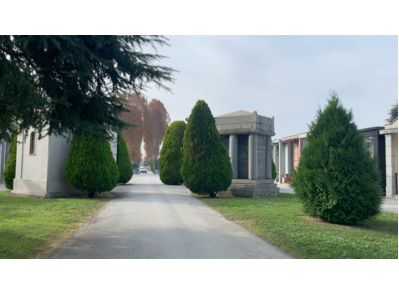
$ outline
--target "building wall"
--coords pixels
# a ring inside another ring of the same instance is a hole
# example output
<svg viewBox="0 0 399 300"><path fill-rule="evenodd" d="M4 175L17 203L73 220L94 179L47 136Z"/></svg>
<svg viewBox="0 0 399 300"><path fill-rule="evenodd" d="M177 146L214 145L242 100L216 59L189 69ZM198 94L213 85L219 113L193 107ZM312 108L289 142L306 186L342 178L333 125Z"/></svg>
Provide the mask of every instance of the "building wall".
<svg viewBox="0 0 399 300"><path fill-rule="evenodd" d="M53 135L44 137L40 140L36 140L36 149L35 154L29 154L30 136L30 130L26 139L22 139L22 135L18 136L18 139L21 143L17 145L17 153L16 176L14 180L14 188L13 193L16 194L30 195L44 197L52 197L83 194L82 192L70 186L66 179L64 169L69 156L71 145L71 141L63 137ZM110 143L113 156L116 162L117 145L116 134L115 139Z"/></svg>
<svg viewBox="0 0 399 300"><path fill-rule="evenodd" d="M37 132L35 136L35 153L30 155L29 151L30 137L32 130L29 130L27 135L20 134L17 139L16 175L13 185L13 193L31 195L45 197L47 189L48 161L47 159L48 153L49 135L39 140L37 138Z"/></svg>
<svg viewBox="0 0 399 300"><path fill-rule="evenodd" d="M114 136L113 140L110 141L111 150L115 161L117 161L117 134L116 132L112 132Z"/></svg>
<svg viewBox="0 0 399 300"><path fill-rule="evenodd" d="M266 165L267 167L266 160L266 136L264 135L258 135L258 150L257 148L258 154L258 179L266 179Z"/></svg>
<svg viewBox="0 0 399 300"><path fill-rule="evenodd" d="M300 157L299 140L297 140L293 142L293 168L296 168L298 166Z"/></svg>
<svg viewBox="0 0 399 300"><path fill-rule="evenodd" d="M392 136L394 136L395 142L395 168L397 174L398 172L398 133L396 133Z"/></svg>

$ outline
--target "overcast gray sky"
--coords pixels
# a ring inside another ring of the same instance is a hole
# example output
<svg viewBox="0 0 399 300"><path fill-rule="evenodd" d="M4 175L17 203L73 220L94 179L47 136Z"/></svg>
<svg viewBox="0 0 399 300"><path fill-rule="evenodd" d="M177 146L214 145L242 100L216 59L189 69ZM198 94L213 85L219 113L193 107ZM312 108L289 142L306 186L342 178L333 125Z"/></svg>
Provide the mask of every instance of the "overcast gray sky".
<svg viewBox="0 0 399 300"><path fill-rule="evenodd" d="M170 47L158 47L158 53L170 57L161 61L157 64L171 67L179 71L175 76L175 84L167 83L174 94L153 88L144 93L150 99L154 98L162 101L170 115L172 121L183 120L190 115L191 111L197 100L202 99L207 102L214 116L225 114L239 110L256 111L261 115L275 118L275 139L308 131L308 123L314 119L318 105L325 106L330 90L335 90L346 108L352 108L358 129L384 125L387 117L387 112L398 99L398 36L230 36L168 36Z"/></svg>

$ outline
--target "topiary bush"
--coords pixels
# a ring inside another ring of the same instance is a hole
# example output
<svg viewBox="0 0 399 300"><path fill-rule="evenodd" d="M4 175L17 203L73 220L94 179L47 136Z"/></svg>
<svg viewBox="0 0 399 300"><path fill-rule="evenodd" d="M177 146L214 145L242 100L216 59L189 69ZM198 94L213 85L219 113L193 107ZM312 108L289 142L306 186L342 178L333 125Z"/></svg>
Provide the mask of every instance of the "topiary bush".
<svg viewBox="0 0 399 300"><path fill-rule="evenodd" d="M272 158L272 179L276 179L277 175L276 167L274 162Z"/></svg>
<svg viewBox="0 0 399 300"><path fill-rule="evenodd" d="M129 156L127 147L124 139L122 135L119 132L117 139L117 164L119 172L119 179L118 183L124 184L128 182L132 177L133 175L133 171L131 163L129 159Z"/></svg>
<svg viewBox="0 0 399 300"><path fill-rule="evenodd" d="M226 149L216 128L215 121L207 104L204 100L198 100L190 115L183 139L183 160L181 168L181 173L185 186L195 193L202 195L208 194L211 197L215 197L218 191L226 191L231 184L233 175L231 163Z"/></svg>
<svg viewBox="0 0 399 300"><path fill-rule="evenodd" d="M181 184L183 181L180 170L182 162L183 155L181 150L184 133L187 124L183 121L175 121L170 124L165 133L160 154L159 163L159 173L160 179L164 184L173 185Z"/></svg>
<svg viewBox="0 0 399 300"><path fill-rule="evenodd" d="M304 206L305 211L313 217L329 222L343 224L353 224L366 219L379 213L382 199L382 190L380 184L381 178L378 171L376 159L371 157L370 153L364 146L364 138L353 121L352 111L347 111L342 105L337 95L333 91L327 105L323 110L319 109L315 119L309 127L308 138L308 144L303 150L298 167L293 172L293 177L291 184Z"/></svg>
<svg viewBox="0 0 399 300"><path fill-rule="evenodd" d="M65 168L65 172L66 178L70 185L77 189L88 193L88 198L93 198L95 192L101 192L110 191L118 184L119 176L119 172L118 167L113 157L109 141L100 142L95 140L90 134L83 134L81 137L75 136L72 141L70 153Z"/></svg>
<svg viewBox="0 0 399 300"><path fill-rule="evenodd" d="M16 164L16 160L17 140L17 135L14 135L12 138L9 149L9 155L6 162L5 167L3 171L3 179L5 183L6 188L13 190L13 181L15 177Z"/></svg>

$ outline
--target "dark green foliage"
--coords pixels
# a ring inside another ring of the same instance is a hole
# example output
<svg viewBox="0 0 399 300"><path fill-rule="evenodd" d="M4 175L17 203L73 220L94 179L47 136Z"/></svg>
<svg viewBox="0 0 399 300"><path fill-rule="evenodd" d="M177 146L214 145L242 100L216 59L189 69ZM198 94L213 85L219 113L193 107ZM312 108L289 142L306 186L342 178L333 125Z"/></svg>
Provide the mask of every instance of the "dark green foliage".
<svg viewBox="0 0 399 300"><path fill-rule="evenodd" d="M204 100L198 100L192 111L184 134L183 143L183 162L181 168L181 172L184 183L192 192L202 195L208 194L212 197L215 197L218 191L226 191L231 184L233 175L231 163L227 151L217 130L213 116L207 104Z"/></svg>
<svg viewBox="0 0 399 300"><path fill-rule="evenodd" d="M88 197L92 198L95 192L101 192L110 191L118 184L119 176L118 167L113 157L110 145L108 141L99 141L89 134L83 134L80 140L76 135L73 139L69 156L65 169L66 178L70 185L77 189L88 193Z"/></svg>
<svg viewBox="0 0 399 300"><path fill-rule="evenodd" d="M165 184L174 185L183 183L183 180L180 171L183 155L181 150L184 133L187 124L183 121L175 121L170 124L165 133L160 154L159 169L160 180Z"/></svg>
<svg viewBox="0 0 399 300"><path fill-rule="evenodd" d="M319 109L316 118L309 127L308 138L308 144L304 149L297 169L293 171L293 178L291 184L296 194L303 202L305 211L313 217L330 222L344 224L353 224L366 219L379 213L382 199L382 190L380 186L381 178L378 171L376 159L372 157L364 145L364 138L353 121L352 111L344 109L337 95L333 92L327 106L323 110Z"/></svg>
<svg viewBox="0 0 399 300"><path fill-rule="evenodd" d="M389 116L388 120L387 118L386 121L388 121L390 123L398 117L398 105L397 100L396 102L388 112Z"/></svg>
<svg viewBox="0 0 399 300"><path fill-rule="evenodd" d="M10 134L23 132L31 126L39 131L39 139L43 130L45 134L64 135L70 133L79 136L83 133L88 133L100 140L111 139L110 130L119 131L130 126L117 118L122 111L128 111L124 108L125 101L119 96L125 93L135 91L138 95L151 81L158 87L169 90L162 82L174 82L173 75L174 69L153 64L165 56L141 52L143 46L167 45L167 39L161 36L119 36L115 35L99 36L43 36L36 35L24 36L16 35L12 36L2 35L0 39L0 137L10 141ZM12 122L20 125L17 130L11 127Z"/></svg>
<svg viewBox="0 0 399 300"><path fill-rule="evenodd" d="M132 177L133 175L133 171L131 161L130 163L128 151L124 138L119 132L117 139L117 163L119 171L119 181L117 182L124 184L128 182Z"/></svg>
<svg viewBox="0 0 399 300"><path fill-rule="evenodd" d="M5 183L6 188L13 190L13 181L15 177L16 164L16 160L17 140L17 135L14 135L10 144L9 150L9 154L5 167L3 171L3 179Z"/></svg>
<svg viewBox="0 0 399 300"><path fill-rule="evenodd" d="M275 164L272 158L272 179L275 179L277 177L277 173Z"/></svg>

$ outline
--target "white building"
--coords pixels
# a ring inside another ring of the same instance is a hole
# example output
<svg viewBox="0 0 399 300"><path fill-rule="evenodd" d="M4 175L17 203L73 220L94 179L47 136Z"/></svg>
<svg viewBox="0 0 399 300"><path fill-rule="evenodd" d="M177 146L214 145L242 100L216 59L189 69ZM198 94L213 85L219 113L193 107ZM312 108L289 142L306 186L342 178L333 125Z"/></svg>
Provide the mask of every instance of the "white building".
<svg viewBox="0 0 399 300"><path fill-rule="evenodd" d="M82 192L70 186L66 179L64 172L64 168L67 162L71 146L72 137L68 143L67 138L51 135L38 140L38 136L37 132L31 129L24 140L22 133L18 137L17 151L16 166L16 175L14 180L12 193L16 194L45 197L45 198L54 197L61 197L71 195L77 195L82 194ZM116 161L117 145L116 134L114 134L115 138L111 143L111 148L113 155Z"/></svg>
<svg viewBox="0 0 399 300"><path fill-rule="evenodd" d="M398 193L398 180L397 176L398 172L398 117L389 124L386 124L384 129L378 133L385 135L385 144L386 166L386 197L397 197Z"/></svg>

